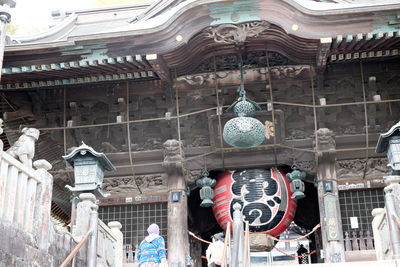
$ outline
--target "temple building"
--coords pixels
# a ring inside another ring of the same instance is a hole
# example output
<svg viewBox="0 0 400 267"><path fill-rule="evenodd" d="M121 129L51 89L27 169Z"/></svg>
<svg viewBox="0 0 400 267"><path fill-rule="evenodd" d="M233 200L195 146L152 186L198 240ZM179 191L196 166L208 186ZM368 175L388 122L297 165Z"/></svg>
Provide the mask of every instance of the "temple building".
<svg viewBox="0 0 400 267"><path fill-rule="evenodd" d="M6 148L17 140L23 127L40 130L35 158L48 160L52 165L53 187L52 214L72 227L76 219L76 199L66 187L74 185L74 169L62 158L83 143L106 155L117 170L105 173L102 190L110 195L99 199L99 216L104 222L117 221L121 222L126 254L130 253L145 236L149 224L157 222L166 241L170 266L202 266L207 245L187 233L209 241L210 236L223 231L234 212L234 204L239 203L252 231L266 232L282 240L309 234L305 239L311 262L339 262L376 259L372 230L372 209L384 207L383 176L390 172L385 155L374 152L380 134L386 132L400 120L400 2L393 0L160 0L154 2L83 10L53 12L54 25L46 32L31 36L8 38L1 76L0 106L4 121L3 141ZM255 261L298 260L274 250L272 254L252 254L251 259ZM297 242L284 245L278 242L277 249L295 253ZM262 200L248 196L261 192ZM257 177L267 177L256 185Z"/></svg>

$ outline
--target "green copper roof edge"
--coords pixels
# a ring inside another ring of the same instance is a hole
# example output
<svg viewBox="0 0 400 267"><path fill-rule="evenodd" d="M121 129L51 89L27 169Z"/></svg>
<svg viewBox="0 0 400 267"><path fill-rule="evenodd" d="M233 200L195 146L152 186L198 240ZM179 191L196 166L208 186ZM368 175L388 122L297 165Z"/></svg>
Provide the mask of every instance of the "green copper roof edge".
<svg viewBox="0 0 400 267"><path fill-rule="evenodd" d="M88 76L75 78L63 79L52 80L40 81L36 81L16 83L6 83L1 85L1 89L27 89L45 87L50 87L67 85L84 84L100 82L108 81L131 80L143 78L152 78L156 77L152 71L147 71L143 72L131 72L119 74L97 75Z"/></svg>
<svg viewBox="0 0 400 267"><path fill-rule="evenodd" d="M399 56L399 49L389 49L385 50L375 50L373 51L361 52L345 53L333 54L329 56L329 63L333 63L346 61L364 59L375 58L386 57L390 57Z"/></svg>
<svg viewBox="0 0 400 267"><path fill-rule="evenodd" d="M41 65L22 66L16 67L2 68L2 74L8 75L26 73L48 71L59 70L73 68L83 68L91 66L97 66L98 64L105 65L113 65L117 62L120 63L126 63L134 61L141 61L143 57L140 55L131 56L130 54L126 56L111 58L109 57L100 59L101 63L97 59L93 58L89 58L78 61L74 61L57 63L53 63ZM121 62L121 57L123 61ZM134 58L132 61L132 57Z"/></svg>

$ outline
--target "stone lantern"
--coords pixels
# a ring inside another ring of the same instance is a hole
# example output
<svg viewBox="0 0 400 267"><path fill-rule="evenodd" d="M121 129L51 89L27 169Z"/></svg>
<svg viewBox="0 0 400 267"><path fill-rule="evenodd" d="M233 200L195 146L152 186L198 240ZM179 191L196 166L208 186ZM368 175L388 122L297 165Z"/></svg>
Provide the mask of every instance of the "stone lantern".
<svg viewBox="0 0 400 267"><path fill-rule="evenodd" d="M72 151L69 155L63 156L63 158L74 168L75 184L75 188L68 185L65 186L71 191L74 192L84 193L82 192L89 192L99 197L104 197L109 196L102 191L102 186L104 175L104 170L111 171L115 171L115 167L113 165L105 155L104 153L99 153L95 151L92 147L88 146L82 142L82 145Z"/></svg>
<svg viewBox="0 0 400 267"><path fill-rule="evenodd" d="M376 148L376 153L382 153L386 152L388 160L388 165L391 169L393 174L400 175L400 122L396 123L389 131L385 133L380 135Z"/></svg>
<svg viewBox="0 0 400 267"><path fill-rule="evenodd" d="M400 203L398 196L400 195L400 162L400 122L392 127L388 132L380 135L375 152L378 153L387 153L388 165L391 169L391 175L382 177L387 185L384 189L385 195L385 200L386 216L389 228L390 243L393 253L393 259L400 259L400 229L398 222L399 215L398 210Z"/></svg>

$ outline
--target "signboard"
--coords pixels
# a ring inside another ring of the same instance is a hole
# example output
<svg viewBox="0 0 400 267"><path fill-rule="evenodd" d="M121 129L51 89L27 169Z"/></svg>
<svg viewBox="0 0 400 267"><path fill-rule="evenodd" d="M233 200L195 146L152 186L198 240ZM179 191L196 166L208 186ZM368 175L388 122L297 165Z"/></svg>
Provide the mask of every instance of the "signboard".
<svg viewBox="0 0 400 267"><path fill-rule="evenodd" d="M333 182L331 181L325 181L323 182L324 190L324 194L328 193L332 193L333 191Z"/></svg>
<svg viewBox="0 0 400 267"><path fill-rule="evenodd" d="M335 195L331 194L328 194L324 195L324 205L326 221L326 225L327 237L328 241L336 241L340 239L338 220L336 205L337 199Z"/></svg>
<svg viewBox="0 0 400 267"><path fill-rule="evenodd" d="M350 217L350 222L352 230L353 229L358 229L359 227L358 221L358 217Z"/></svg>

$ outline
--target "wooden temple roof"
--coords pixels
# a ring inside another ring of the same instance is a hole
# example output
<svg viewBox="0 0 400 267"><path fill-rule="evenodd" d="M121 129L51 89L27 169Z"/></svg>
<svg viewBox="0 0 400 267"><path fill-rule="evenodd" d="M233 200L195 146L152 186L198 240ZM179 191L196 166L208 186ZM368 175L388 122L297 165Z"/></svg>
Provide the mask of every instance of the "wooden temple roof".
<svg viewBox="0 0 400 267"><path fill-rule="evenodd" d="M35 36L15 38L6 48L2 82L3 89L23 89L129 79L136 80L170 79L171 72L176 70L177 75L185 75L196 72L196 68L205 60L213 56L237 53L238 45L245 46L248 51L269 51L276 52L286 57L295 64L308 64L324 68L327 62L339 62L352 59L397 56L400 43L400 5L396 1L388 0L376 2L367 0L350 3L344 1L254 0L224 1L220 0L185 0L165 0L147 4L143 4L69 12L57 12L53 15L61 21L47 32ZM229 25L237 25L241 30L237 40L217 40L221 34L229 34ZM257 31L252 35L249 31Z"/></svg>

